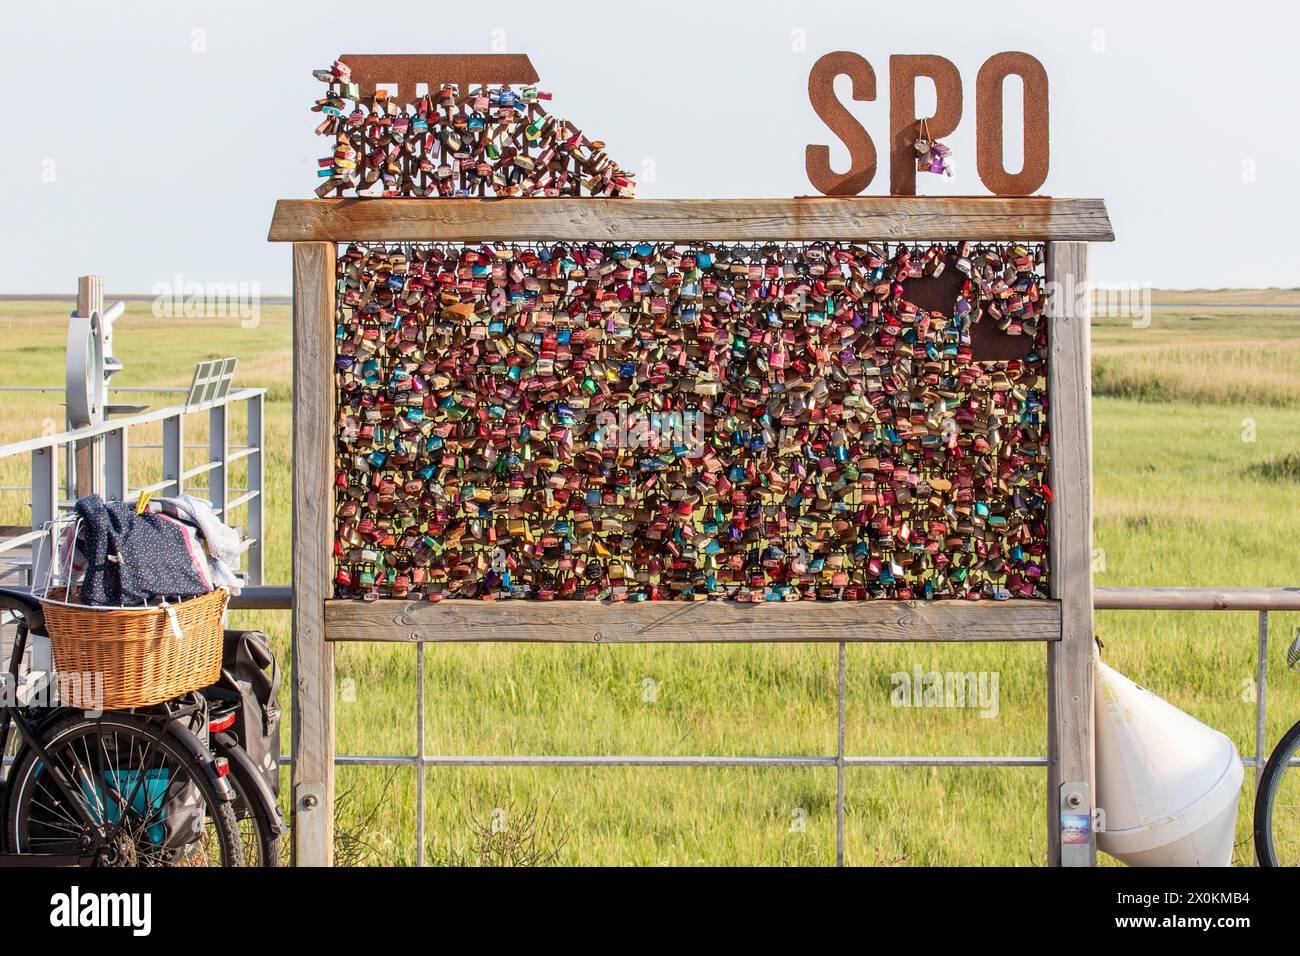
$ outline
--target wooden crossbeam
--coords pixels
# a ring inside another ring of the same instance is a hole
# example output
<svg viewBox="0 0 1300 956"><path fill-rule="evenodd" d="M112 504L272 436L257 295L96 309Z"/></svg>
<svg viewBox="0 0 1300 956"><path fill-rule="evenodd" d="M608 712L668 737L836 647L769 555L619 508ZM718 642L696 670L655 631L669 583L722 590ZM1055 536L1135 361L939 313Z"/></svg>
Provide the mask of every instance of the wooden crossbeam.
<svg viewBox="0 0 1300 956"><path fill-rule="evenodd" d="M268 238L272 241L520 241L627 240L666 241L708 240L763 241L1009 240L1036 241L1058 240L1111 241L1114 237L1103 199L966 197L882 197L762 199L671 199L553 198L371 199L278 200Z"/></svg>
<svg viewBox="0 0 1300 956"><path fill-rule="evenodd" d="M916 642L1058 641L1061 635L1061 604L1056 600L962 601L816 601L749 603L718 601L687 602L507 601L444 600L439 602L388 600L369 602L330 599L325 602L325 633L328 641L409 642L697 643Z"/></svg>

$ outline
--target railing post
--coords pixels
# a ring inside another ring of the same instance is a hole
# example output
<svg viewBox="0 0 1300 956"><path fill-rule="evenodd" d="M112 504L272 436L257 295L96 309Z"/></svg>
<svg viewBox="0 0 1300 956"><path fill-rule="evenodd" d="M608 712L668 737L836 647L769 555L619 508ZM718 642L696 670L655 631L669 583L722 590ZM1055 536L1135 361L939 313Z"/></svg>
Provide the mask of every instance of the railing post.
<svg viewBox="0 0 1300 956"><path fill-rule="evenodd" d="M426 788L425 745L425 642L416 642L417 686L417 769L417 790L416 831L417 843L416 866L423 867L425 862L425 810Z"/></svg>
<svg viewBox="0 0 1300 956"><path fill-rule="evenodd" d="M1267 609L1258 612L1258 631L1256 693L1255 763L1255 786L1257 794L1265 766L1266 738L1267 658L1269 634L1269 617ZM1253 862L1257 867L1259 862L1258 847L1253 850Z"/></svg>
<svg viewBox="0 0 1300 956"><path fill-rule="evenodd" d="M1087 279L1087 244L1080 242L1047 242L1046 254L1048 301L1047 407L1050 436L1049 485L1053 493L1049 515L1050 594L1061 602L1062 640L1047 643L1048 752L1047 798L1048 826L1048 865L1096 865L1096 837L1092 821L1095 798L1094 707L1093 691L1095 647L1093 625L1091 444L1090 307Z"/></svg>
<svg viewBox="0 0 1300 956"><path fill-rule="evenodd" d="M836 767L837 778L836 789L836 867L844 866L846 780L846 644L841 641L838 645L837 666L837 744Z"/></svg>
<svg viewBox="0 0 1300 956"><path fill-rule="evenodd" d="M265 451L263 429L263 393L258 393L249 399L246 404L247 426L246 444L257 451L245 457L247 465L247 476L245 492L252 495L246 505L246 533L253 541L246 554L245 567L250 583L259 584L263 583L264 499L263 479Z"/></svg>
<svg viewBox="0 0 1300 956"><path fill-rule="evenodd" d="M292 800L294 864L329 867L333 858L334 659L332 645L326 640L324 604L332 589L333 456L334 400L332 369L333 363L337 248L332 242L295 242L293 260L294 385L292 578L294 593L293 616L293 730L294 752Z"/></svg>
<svg viewBox="0 0 1300 956"><path fill-rule="evenodd" d="M73 445L72 458L75 464L72 488L76 498L103 492L104 448L101 438L97 437L77 440ZM103 321L103 277L95 275L79 276L76 315L89 318L93 313L100 313L100 320ZM102 407L98 415L89 422L68 422L71 427L98 423L104 414ZM99 390L104 385L99 379L100 371L97 367L94 371L96 378L94 387ZM104 396L96 393L95 402L100 402Z"/></svg>
<svg viewBox="0 0 1300 956"><path fill-rule="evenodd" d="M61 446L53 446L34 450L31 454L31 525L33 530L39 530L57 517L59 497L57 458ZM51 533L47 538L34 544L31 586L33 590L45 587L47 570L58 556L52 553L57 544L57 535ZM29 644L31 670L48 673L52 670L52 652L48 638L32 634Z"/></svg>
<svg viewBox="0 0 1300 956"><path fill-rule="evenodd" d="M171 483L173 495L178 496L183 493L184 443L183 414L176 414L163 419L162 438L162 477Z"/></svg>
<svg viewBox="0 0 1300 956"><path fill-rule="evenodd" d="M227 427L228 423L228 405L224 397L220 403L209 410L209 464L219 462L219 465L208 472L208 497L213 507L221 516L223 521L229 523L226 515L228 470L226 462L228 455Z"/></svg>
<svg viewBox="0 0 1300 956"><path fill-rule="evenodd" d="M1262 610L1258 613L1256 700L1255 778L1257 788L1264 769L1266 750L1266 735L1267 659L1269 635L1269 614L1267 610Z"/></svg>
<svg viewBox="0 0 1300 956"><path fill-rule="evenodd" d="M107 500L126 501L129 495L128 464L129 447L128 442L128 428L124 426L106 434L104 447L105 457L105 496Z"/></svg>

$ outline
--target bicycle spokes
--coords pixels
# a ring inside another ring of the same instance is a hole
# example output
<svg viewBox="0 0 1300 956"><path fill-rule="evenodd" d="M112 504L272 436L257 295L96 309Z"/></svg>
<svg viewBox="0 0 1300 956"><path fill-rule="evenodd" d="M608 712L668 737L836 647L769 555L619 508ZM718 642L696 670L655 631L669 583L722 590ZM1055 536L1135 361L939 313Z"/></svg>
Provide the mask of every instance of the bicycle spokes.
<svg viewBox="0 0 1300 956"><path fill-rule="evenodd" d="M47 747L50 762L37 761L22 795L26 803L21 820L25 853L93 853L97 862L110 865L203 865L222 856L214 847L210 813L193 764L173 747L161 745L162 729L151 736L138 730L99 722L88 722Z"/></svg>

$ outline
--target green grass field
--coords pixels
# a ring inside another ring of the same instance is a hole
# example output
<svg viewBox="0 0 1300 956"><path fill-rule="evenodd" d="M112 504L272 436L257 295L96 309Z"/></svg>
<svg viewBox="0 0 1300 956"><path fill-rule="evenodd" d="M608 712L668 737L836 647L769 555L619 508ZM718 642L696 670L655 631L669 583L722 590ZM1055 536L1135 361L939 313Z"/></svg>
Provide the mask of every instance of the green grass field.
<svg viewBox="0 0 1300 956"><path fill-rule="evenodd" d="M1109 319L1094 325L1097 585L1295 586L1300 574L1300 312L1156 310L1148 329ZM834 646L448 646L427 648L426 749L444 754L832 754L835 746ZM834 769L439 769L428 770L427 859L441 863L825 865L834 862ZM848 649L848 749L853 754L1041 755L1045 750L1044 653L1040 646L865 645ZM847 861L858 865L1041 864L1044 860L1044 773L1041 769L853 769L848 772ZM117 328L117 352L128 366L117 385L187 385L195 361L234 353L241 361L235 384L267 386L267 583L289 580L290 344L288 307L264 306L259 327L244 329L237 319L154 319L145 304L133 304ZM1254 614L1100 612L1097 625L1110 664L1253 751ZM409 647L343 645L338 651L338 753L414 753L415 651ZM414 769L343 768L338 774L341 860L403 865L415 861ZM66 308L46 302L2 302L0 334L9 345L4 385L62 383ZM971 709L893 708L890 674L925 670L995 672L1000 682L996 717ZM1299 614L1273 614L1268 746L1300 715L1300 677L1285 670L1281 653L1300 624ZM29 396L2 394L0 443L26 438L63 420L57 395ZM1300 302L1295 290L1157 293L1155 302L1234 305ZM236 624L267 629L288 656L286 612L236 614ZM1250 772L1241 802L1236 863L1249 863ZM0 524L29 521L25 494L0 495ZM133 460L133 485L155 480L159 453L144 450ZM28 462L0 459L0 485L27 484ZM206 441L205 415L186 424L188 442ZM506 832L492 834L493 810ZM159 440L133 433L133 444Z"/></svg>

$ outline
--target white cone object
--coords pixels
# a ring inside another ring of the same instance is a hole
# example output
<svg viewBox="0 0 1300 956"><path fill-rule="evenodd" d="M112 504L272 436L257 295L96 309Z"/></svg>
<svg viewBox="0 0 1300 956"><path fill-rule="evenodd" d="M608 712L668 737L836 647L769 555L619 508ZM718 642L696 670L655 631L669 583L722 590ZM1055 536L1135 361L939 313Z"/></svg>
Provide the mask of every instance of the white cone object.
<svg viewBox="0 0 1300 956"><path fill-rule="evenodd" d="M1228 866L1231 860L1243 767L1232 740L1159 698L1098 660L1096 664L1095 696L1097 805L1104 810L1104 828L1097 831L1097 847L1131 866Z"/></svg>

